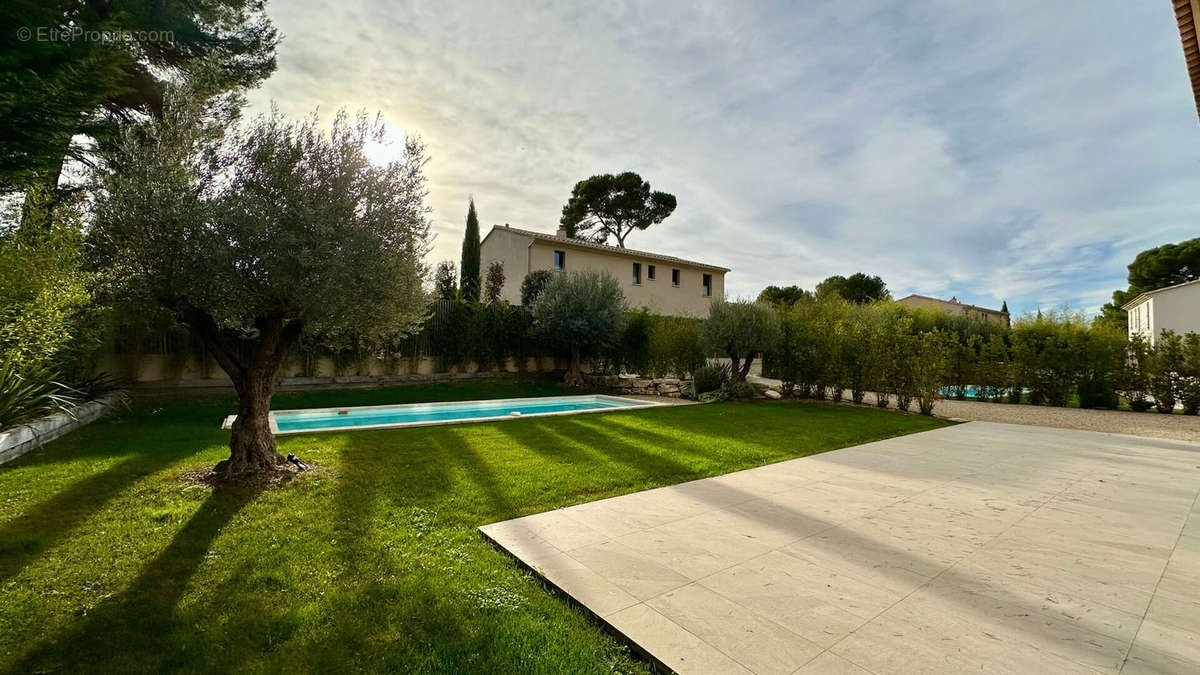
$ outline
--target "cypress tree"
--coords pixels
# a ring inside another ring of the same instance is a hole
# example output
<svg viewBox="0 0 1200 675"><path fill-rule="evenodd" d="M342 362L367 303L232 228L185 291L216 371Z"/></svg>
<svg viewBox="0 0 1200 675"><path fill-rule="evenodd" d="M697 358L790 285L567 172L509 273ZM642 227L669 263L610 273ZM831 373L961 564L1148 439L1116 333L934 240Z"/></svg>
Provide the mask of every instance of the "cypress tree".
<svg viewBox="0 0 1200 675"><path fill-rule="evenodd" d="M478 302L480 297L481 285L480 235L475 206L471 198L466 221L466 228L463 242L460 269L460 291L462 299L468 302Z"/></svg>

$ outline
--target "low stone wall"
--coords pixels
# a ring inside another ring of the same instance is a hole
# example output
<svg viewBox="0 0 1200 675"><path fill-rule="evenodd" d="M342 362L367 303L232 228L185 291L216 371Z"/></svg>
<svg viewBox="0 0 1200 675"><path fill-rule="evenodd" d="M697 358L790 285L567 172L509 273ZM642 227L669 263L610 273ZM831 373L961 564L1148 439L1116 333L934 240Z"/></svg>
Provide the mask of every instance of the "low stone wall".
<svg viewBox="0 0 1200 675"><path fill-rule="evenodd" d="M658 396L677 398L692 393L692 380L683 380L675 378L645 378L609 376L585 376L586 381L593 387L600 388L617 395L635 395Z"/></svg>
<svg viewBox="0 0 1200 675"><path fill-rule="evenodd" d="M345 383L355 380L381 382L439 381L461 376L491 377L501 373L520 374L554 373L562 368L553 357L530 357L521 364L510 358L499 368L481 371L476 364L470 363L444 371L439 369L435 358L402 359L390 364L374 359L338 366L329 357L323 357L306 366L295 359L286 362L280 372L280 382L318 381L326 383ZM211 358L200 359L160 354L104 354L99 359L96 371L110 373L132 383L169 387L231 386L230 380Z"/></svg>
<svg viewBox="0 0 1200 675"><path fill-rule="evenodd" d="M54 414L24 425L0 432L0 465L13 460L49 442L98 419L111 410L114 404L114 400L100 400L84 404L75 410L74 417L63 414Z"/></svg>
<svg viewBox="0 0 1200 675"><path fill-rule="evenodd" d="M491 370L487 371L394 375L362 375L307 377L282 377L277 382L275 391L294 391L301 390L366 388L419 383L444 383L471 380L508 380L551 377L552 371L533 373L517 373ZM134 383L129 389L139 393L191 390L233 390L230 379L209 379L145 381Z"/></svg>

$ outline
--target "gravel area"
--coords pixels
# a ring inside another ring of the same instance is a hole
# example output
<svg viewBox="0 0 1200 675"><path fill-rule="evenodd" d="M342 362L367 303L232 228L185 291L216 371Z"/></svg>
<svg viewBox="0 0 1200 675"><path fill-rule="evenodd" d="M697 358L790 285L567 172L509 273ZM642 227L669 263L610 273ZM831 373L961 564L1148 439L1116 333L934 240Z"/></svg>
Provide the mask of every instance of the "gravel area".
<svg viewBox="0 0 1200 675"><path fill-rule="evenodd" d="M1167 415L1154 412L1137 413L1126 411L1098 410L951 400L939 400L934 409L934 415L945 418L1085 430L1167 439L1200 442L1200 417L1177 414ZM766 378L752 378L759 383L777 385L779 381ZM864 404L874 405L876 397L868 392Z"/></svg>

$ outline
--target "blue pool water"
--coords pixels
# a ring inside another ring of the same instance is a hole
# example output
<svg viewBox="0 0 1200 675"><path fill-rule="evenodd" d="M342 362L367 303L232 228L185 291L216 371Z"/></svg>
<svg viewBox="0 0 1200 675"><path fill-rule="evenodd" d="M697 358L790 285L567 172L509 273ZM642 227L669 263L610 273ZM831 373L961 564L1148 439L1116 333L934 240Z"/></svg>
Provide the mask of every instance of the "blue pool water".
<svg viewBox="0 0 1200 675"><path fill-rule="evenodd" d="M271 413L278 433L290 433L362 427L412 426L492 419L508 419L517 417L643 407L656 404L651 402L600 395L553 397L379 406L279 411Z"/></svg>
<svg viewBox="0 0 1200 675"><path fill-rule="evenodd" d="M970 386L965 387L965 394L967 398L976 398L982 395L982 391L977 387L968 385ZM955 389L951 387L946 387L939 390L939 393L943 396L951 398L955 396Z"/></svg>

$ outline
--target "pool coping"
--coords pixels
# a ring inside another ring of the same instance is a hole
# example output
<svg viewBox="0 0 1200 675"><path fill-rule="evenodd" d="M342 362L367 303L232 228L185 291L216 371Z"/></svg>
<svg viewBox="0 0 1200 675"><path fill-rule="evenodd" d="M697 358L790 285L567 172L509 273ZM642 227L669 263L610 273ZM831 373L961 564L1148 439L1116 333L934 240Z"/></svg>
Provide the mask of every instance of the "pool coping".
<svg viewBox="0 0 1200 675"><path fill-rule="evenodd" d="M493 422L536 417L571 415L627 410L663 406L667 403L603 394L580 394L576 395L465 400L399 404L387 404L363 406L346 406L270 411L269 422L272 434L279 436L336 431L392 429L483 422ZM324 413L368 409L454 406L472 403L494 403L578 399L582 398L626 402L632 404L616 408L600 408L589 410L576 410L530 413L517 415L508 414L474 418L438 420L330 427L315 429L280 430L276 421L276 412L287 413ZM221 429L229 429L238 415L227 415L221 425Z"/></svg>

